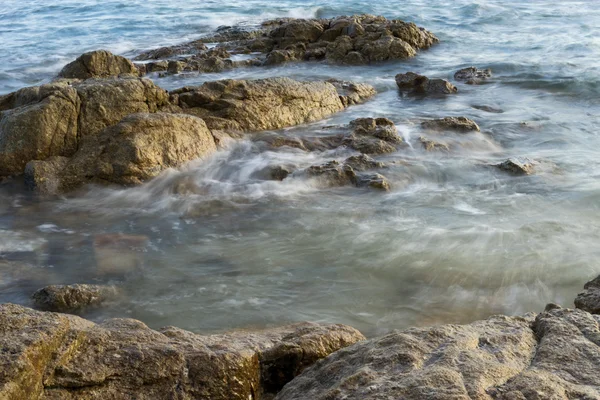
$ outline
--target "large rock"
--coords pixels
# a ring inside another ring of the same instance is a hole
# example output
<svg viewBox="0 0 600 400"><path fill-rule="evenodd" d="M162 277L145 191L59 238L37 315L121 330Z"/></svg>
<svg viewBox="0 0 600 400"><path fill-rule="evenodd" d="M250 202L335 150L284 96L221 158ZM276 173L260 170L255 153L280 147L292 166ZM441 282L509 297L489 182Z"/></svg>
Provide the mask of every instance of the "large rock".
<svg viewBox="0 0 600 400"><path fill-rule="evenodd" d="M100 78L104 78L122 75L128 75L137 76L139 73L133 63L124 57L113 54L105 50L98 50L83 54L74 61L66 65L58 75L62 78L79 79Z"/></svg>
<svg viewBox="0 0 600 400"><path fill-rule="evenodd" d="M314 365L287 385L277 396L276 400L309 399L351 400L414 399L448 400L489 399L515 400L520 399L600 399L600 340L599 317L580 310L571 310L553 306L535 318L497 316L467 325L446 325L430 328L411 329L364 342L339 351Z"/></svg>
<svg viewBox="0 0 600 400"><path fill-rule="evenodd" d="M203 118L211 129L222 129L225 120L229 123L229 127L243 131L257 131L281 128L318 120L340 111L345 107L334 85L326 82L301 82L286 78L270 78L257 80L226 80L206 83L198 87L186 87L172 92L178 99L178 103L185 112ZM371 96L375 93L368 92L364 97L355 99L359 101Z"/></svg>
<svg viewBox="0 0 600 400"><path fill-rule="evenodd" d="M78 145L79 130L78 117L81 103L76 89L65 83L55 83L34 87L29 87L7 95L0 104L0 176L22 173L26 163L30 160L39 159L45 159L51 156L64 156L73 154L76 150Z"/></svg>
<svg viewBox="0 0 600 400"><path fill-rule="evenodd" d="M426 49L439 41L432 33L413 24L398 20L388 20L384 17L368 15L356 15L325 19L299 19L285 18L264 22L260 28L254 31L249 31L239 28L226 27L218 31L215 36L208 37L185 44L143 53L137 59L173 58L182 63L182 69L202 71L203 60L208 59L210 50L201 44L218 42L220 47L229 51L228 55L218 54L214 55L216 63L226 64L230 67L264 64L269 65L279 64L290 61L315 60L327 60L334 63L345 64L363 64L388 60L403 59L415 56L420 49ZM258 53L262 54L249 62L231 62L229 55Z"/></svg>
<svg viewBox="0 0 600 400"><path fill-rule="evenodd" d="M49 181L59 182L49 188L57 188L58 192L71 190L87 182L110 183L125 185L136 185L156 176L165 169L178 167L187 162L210 155L216 151L216 145L213 137L203 120L190 115L159 113L136 113L128 116L115 125L106 129L97 135L86 137L82 142L80 148L70 161L60 170L43 168L43 162L36 161L34 166L28 165L26 180L30 182ZM35 173L50 173L45 176L39 176ZM37 187L39 191L45 187Z"/></svg>
<svg viewBox="0 0 600 400"><path fill-rule="evenodd" d="M71 315L40 312L12 304L2 304L0 308L0 349L0 398L10 400L49 398L56 399L194 399L233 400L264 399L280 390L283 385L316 361L339 349L365 339L356 329L341 325L321 325L305 323L257 332L237 332L219 335L202 336L171 327L156 331L150 329L141 322L129 319L115 319L96 324Z"/></svg>
<svg viewBox="0 0 600 400"><path fill-rule="evenodd" d="M584 287L584 291L578 294L574 302L576 308L595 314L600 314L600 276L591 281L586 283Z"/></svg>
<svg viewBox="0 0 600 400"><path fill-rule="evenodd" d="M80 284L73 285L51 285L38 290L31 296L36 307L42 310L69 313L74 313L82 311L87 308L97 306L108 300L113 300L119 296L119 290L116 286Z"/></svg>
<svg viewBox="0 0 600 400"><path fill-rule="evenodd" d="M33 160L45 160L51 157L71 157L80 146L80 141L87 136L95 135L105 128L119 122L124 117L135 112L155 112L169 105L168 93L148 80L137 78L91 80L70 82L62 81L42 86L25 88L5 96L0 101L0 176L22 174L27 163Z"/></svg>
<svg viewBox="0 0 600 400"><path fill-rule="evenodd" d="M395 75L395 80L400 90L411 93L422 95L441 95L452 94L458 92L457 88L449 82L445 80L436 78L435 79L431 78L411 72Z"/></svg>

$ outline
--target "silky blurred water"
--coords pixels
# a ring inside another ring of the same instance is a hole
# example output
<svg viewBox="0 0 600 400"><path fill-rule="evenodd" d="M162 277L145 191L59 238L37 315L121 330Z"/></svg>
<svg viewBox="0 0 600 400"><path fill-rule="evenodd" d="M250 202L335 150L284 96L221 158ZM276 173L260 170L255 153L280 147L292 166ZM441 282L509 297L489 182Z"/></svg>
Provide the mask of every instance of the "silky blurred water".
<svg viewBox="0 0 600 400"><path fill-rule="evenodd" d="M343 67L319 63L301 63L277 67L240 69L220 74L182 75L154 79L157 84L169 89L216 79L280 76L309 80L337 77L371 83L380 93L372 100L317 123L285 130L285 134L298 136L324 134L321 126L346 123L357 117L378 116L392 118L411 147L379 159L392 163L383 173L391 180L392 192L381 193L355 188L322 188L297 173L282 182L262 180L258 171L271 164L293 164L300 168L353 154L348 150L307 153L290 149L270 152L256 142L245 140L204 162L193 164L181 171L171 171L141 187L122 190L93 187L77 198L39 200L24 191L18 181L0 185L0 253L25 258L32 268L0 273L0 300L28 304L30 292L48 283L95 282L93 239L97 234L116 233L147 236L149 242L139 253L143 271L125 281L126 296L115 304L86 315L96 319L119 315L138 318L154 327L169 325L205 332L306 320L348 323L371 335L407 326L470 321L496 313L516 314L541 310L548 301L569 306L584 282L600 272L600 182L600 8L593 2L428 0L381 4L363 1L219 1L62 1L5 0L0 7L0 94L50 80L63 65L89 49L105 48L128 57L155 47L188 41L206 34L221 25L254 25L272 17L328 17L366 12L412 21L434 32L442 42L411 60L358 67ZM410 70L450 80L457 69L471 65L493 69L494 78L485 85L470 86L458 83L460 94L442 99L419 99L400 96L395 87L393 75ZM463 115L478 121L484 133L450 154L424 152L418 141L422 119ZM544 165L534 176L513 177L488 166L510 157L530 157ZM182 182L195 190L181 192ZM482 105L501 112L485 112Z"/></svg>

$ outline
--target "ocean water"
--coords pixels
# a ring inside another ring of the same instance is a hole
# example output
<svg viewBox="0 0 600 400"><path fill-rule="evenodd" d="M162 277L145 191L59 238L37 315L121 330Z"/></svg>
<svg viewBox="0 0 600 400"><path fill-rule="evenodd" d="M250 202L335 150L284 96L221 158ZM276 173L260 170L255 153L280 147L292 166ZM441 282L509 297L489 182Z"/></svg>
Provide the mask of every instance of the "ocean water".
<svg viewBox="0 0 600 400"><path fill-rule="evenodd" d="M497 313L516 314L541 310L548 301L568 306L584 283L600 273L600 8L592 1L534 2L451 0L408 1L382 4L363 1L243 1L77 0L4 0L0 8L0 94L51 80L62 66L85 51L102 48L127 56L161 46L185 42L205 35L222 25L252 26L273 17L326 17L366 12L411 21L434 32L442 42L411 60L356 67L303 63L267 68L240 69L218 74L187 74L154 80L167 89L218 79L281 76L310 80L336 77L370 83L380 92L373 100L316 123L284 130L287 136L322 134L323 125L342 124L358 117L387 117L394 121L410 147L380 158L392 165L384 172L393 186L388 194L353 188L323 188L297 174L281 182L265 181L256 174L267 165L289 163L301 168L350 155L352 151L304 152L287 149L268 151L249 139L179 171L170 171L140 187L127 189L91 188L76 198L36 199L22 189L18 181L0 185L0 254L12 264L0 267L0 301L27 304L33 290L50 283L96 282L93 238L110 232L142 236L147 240L138 250L125 249L123 257L135 257L142 270L124 282L124 298L85 315L94 319L118 316L138 318L153 327L173 325L203 333L252 326L262 327L303 320L348 323L371 335L416 325L467 322ZM487 84L472 86L457 83L460 94L442 99L403 98L395 88L394 75L408 70L451 80L455 70L472 65L492 69L494 76ZM419 145L420 121L427 118L464 115L480 124L483 135L450 154L425 152ZM510 157L527 157L541 162L534 176L513 177L489 166ZM182 182L194 190L181 192Z"/></svg>

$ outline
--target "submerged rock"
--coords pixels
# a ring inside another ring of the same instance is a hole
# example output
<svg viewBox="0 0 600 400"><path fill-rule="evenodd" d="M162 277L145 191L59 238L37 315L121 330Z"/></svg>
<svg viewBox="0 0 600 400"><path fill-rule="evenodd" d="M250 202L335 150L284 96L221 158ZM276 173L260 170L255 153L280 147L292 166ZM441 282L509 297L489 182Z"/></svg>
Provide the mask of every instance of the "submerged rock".
<svg viewBox="0 0 600 400"><path fill-rule="evenodd" d="M221 129L223 121L229 121L231 127L243 131L258 131L281 128L318 120L340 111L345 108L334 85L326 82L301 82L286 78L270 78L255 80L225 80L206 83L198 87L187 87L173 91L172 94L177 96L178 104L184 112L203 118L211 129L216 128ZM374 91L357 97L357 101L363 101L374 94Z"/></svg>
<svg viewBox="0 0 600 400"><path fill-rule="evenodd" d="M334 160L321 165L312 166L306 169L307 175L318 180L324 186L343 186L352 185L358 187L366 187L388 191L391 189L391 185L385 176L377 173L361 173L369 169L382 168L385 164L378 162L367 156L363 155L349 157L342 163Z"/></svg>
<svg viewBox="0 0 600 400"><path fill-rule="evenodd" d="M534 163L529 160L525 159L521 160L512 158L500 163L494 166L499 169L510 173L514 175L529 175L534 173Z"/></svg>
<svg viewBox="0 0 600 400"><path fill-rule="evenodd" d="M57 193L74 189L88 182L109 183L124 185L136 185L156 176L165 169L178 167L189 161L210 155L217 150L214 138L203 120L189 115L183 115L159 113L136 113L128 116L114 126L107 128L97 135L87 137L83 140L77 153L66 163L62 159L59 164L63 169L56 169L56 160L30 162L26 170L26 180L32 184L51 182L53 183L38 185L34 188L40 192L53 190Z"/></svg>
<svg viewBox="0 0 600 400"><path fill-rule="evenodd" d="M481 70L473 66L462 69L458 71L453 75L456 80L464 81L468 84L476 84L480 83L485 80L491 78L492 74L491 69L487 69Z"/></svg>
<svg viewBox="0 0 600 400"><path fill-rule="evenodd" d="M103 278L109 277L120 278L137 273L141 270L143 263L143 255L149 242L149 238L144 235L135 235L116 233L96 234L93 239L93 247L96 264L96 274Z"/></svg>
<svg viewBox="0 0 600 400"><path fill-rule="evenodd" d="M462 133L474 132L479 132L480 130L479 126L472 120L468 118L464 117L446 117L444 118L431 120L422 122L421 126L426 129L430 130L441 131L452 131Z"/></svg>
<svg viewBox="0 0 600 400"><path fill-rule="evenodd" d="M432 140L420 135L419 140L425 150L430 151L442 151L446 152L450 151L450 147L448 144L437 141Z"/></svg>
<svg viewBox="0 0 600 400"><path fill-rule="evenodd" d="M4 371L0 375L0 399L68 398L87 399L187 399L236 400L263 399L273 395L286 383L313 363L335 351L365 339L357 330L343 325L323 325L304 323L256 332L242 331L219 335L203 336L172 327L155 332L139 321L128 319L114 319L98 324L71 315L42 312L11 304L2 304L0 308L0 361Z"/></svg>
<svg viewBox="0 0 600 400"><path fill-rule="evenodd" d="M411 72L395 75L395 80L400 90L415 94L428 95L439 95L452 94L458 92L458 89L448 81L441 79L431 79L425 76Z"/></svg>
<svg viewBox="0 0 600 400"><path fill-rule="evenodd" d="M45 287L37 291L31 296L36 308L46 311L52 311L66 313L74 313L79 312L87 308L100 305L107 300L113 300L120 295L119 289L115 286L79 284L73 285L53 285Z"/></svg>
<svg viewBox="0 0 600 400"><path fill-rule="evenodd" d="M584 291L578 294L574 302L576 308L589 312L593 314L600 314L600 276L593 280L586 283L584 287Z"/></svg>
<svg viewBox="0 0 600 400"><path fill-rule="evenodd" d="M61 71L58 76L62 78L77 79L104 78L125 75L137 76L139 72L132 62L124 57L113 54L105 50L97 50L83 54L74 61L66 65Z"/></svg>

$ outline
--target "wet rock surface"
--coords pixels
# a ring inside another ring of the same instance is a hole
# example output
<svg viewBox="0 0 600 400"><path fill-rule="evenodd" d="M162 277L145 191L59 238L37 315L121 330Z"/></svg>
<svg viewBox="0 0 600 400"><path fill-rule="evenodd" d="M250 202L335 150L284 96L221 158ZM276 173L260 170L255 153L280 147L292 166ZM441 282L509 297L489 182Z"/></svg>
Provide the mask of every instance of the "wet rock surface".
<svg viewBox="0 0 600 400"><path fill-rule="evenodd" d="M430 32L413 24L398 20L388 20L384 17L368 15L356 15L324 19L302 19L284 18L264 22L259 29L251 31L236 27L224 27L219 29L215 35L191 42L187 44L151 50L138 55L135 60L154 60L171 58L181 63L181 71L213 72L231 68L256 65L275 65L293 61L326 60L333 63L356 65L382 61L403 59L414 57L419 50L429 48L439 40ZM260 53L250 60L232 61L232 55ZM155 71L157 63L147 64L147 71ZM219 43L218 47L209 49L204 43Z"/></svg>
<svg viewBox="0 0 600 400"><path fill-rule="evenodd" d="M398 87L401 91L413 94L424 95L440 95L453 94L458 92L458 90L454 85L447 81L442 79L436 78L431 79L423 75L421 75L411 72L402 73L395 76L395 80Z"/></svg>
<svg viewBox="0 0 600 400"><path fill-rule="evenodd" d="M101 78L114 77L122 75L127 75L136 76L140 73L131 61L124 57L116 55L104 50L98 50L83 54L74 61L66 65L59 74L60 78L78 79Z"/></svg>
<svg viewBox="0 0 600 400"><path fill-rule="evenodd" d="M0 343L3 350L0 354L0 399L60 398L65 399L147 399L166 398L183 399L200 398L241 400L269 398L291 379L313 363L335 351L365 338L355 329L342 325L323 325L304 323L257 332L237 332L203 337L171 326L155 332L139 321L128 319L114 319L98 324L70 315L36 311L12 304L2 304L0 308Z"/></svg>
<svg viewBox="0 0 600 400"><path fill-rule="evenodd" d="M75 284L73 285L53 285L45 287L35 292L32 297L35 307L41 310L68 313L75 313L80 312L88 308L98 306L107 301L114 300L120 295L120 291L116 286L110 285L101 285Z"/></svg>
<svg viewBox="0 0 600 400"><path fill-rule="evenodd" d="M369 170L386 167L384 163L378 162L366 155L359 155L357 156L352 156L341 162L334 160L321 165L315 165L306 169L306 174L315 179L323 186L346 186L350 185L358 187L366 187L380 190L389 191L391 186L387 178L381 174L364 172Z"/></svg>
<svg viewBox="0 0 600 400"><path fill-rule="evenodd" d="M589 312L593 314L600 314L600 276L589 282L584 285L584 291L578 294L574 302L576 308Z"/></svg>
<svg viewBox="0 0 600 400"><path fill-rule="evenodd" d="M454 76L455 80L464 81L468 84L478 84L492 77L492 73L491 69L484 69L482 70L472 66L472 67L463 68L455 73Z"/></svg>
<svg viewBox="0 0 600 400"><path fill-rule="evenodd" d="M360 118L350 122L351 133L344 138L342 142L343 144L364 154L382 154L395 152L403 144L403 140L398 134L397 129L393 122L386 118Z"/></svg>
<svg viewBox="0 0 600 400"><path fill-rule="evenodd" d="M532 175L535 171L535 166L534 162L528 159L524 159L510 158L503 162L495 165L496 168L514 175Z"/></svg>
<svg viewBox="0 0 600 400"><path fill-rule="evenodd" d="M444 118L431 120L422 122L421 126L425 129L429 130L438 131L452 131L460 133L466 133L475 131L479 133L480 129L476 122L468 118L464 117L446 117Z"/></svg>

